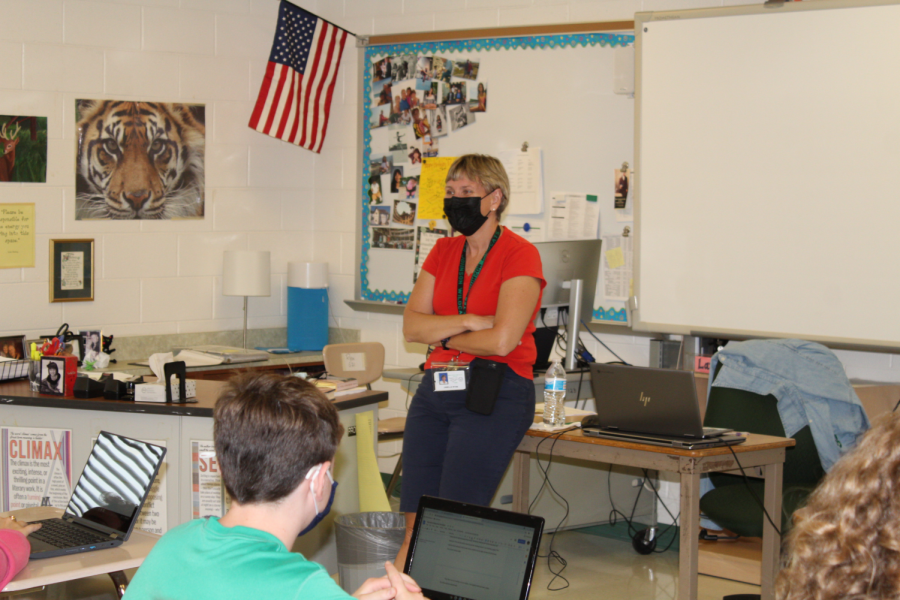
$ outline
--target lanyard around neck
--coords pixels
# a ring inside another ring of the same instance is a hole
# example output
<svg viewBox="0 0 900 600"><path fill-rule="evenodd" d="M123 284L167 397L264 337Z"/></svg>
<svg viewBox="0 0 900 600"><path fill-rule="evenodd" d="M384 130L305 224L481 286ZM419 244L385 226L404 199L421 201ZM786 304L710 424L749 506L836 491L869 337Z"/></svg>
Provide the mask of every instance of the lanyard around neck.
<svg viewBox="0 0 900 600"><path fill-rule="evenodd" d="M488 247L473 273L471 277L468 291L464 299L463 294L463 289L465 272L467 248L468 242L466 241L463 248L459 266L457 296L458 314L465 314L469 295L479 275L488 254L500 236L502 227L498 225Z"/></svg>

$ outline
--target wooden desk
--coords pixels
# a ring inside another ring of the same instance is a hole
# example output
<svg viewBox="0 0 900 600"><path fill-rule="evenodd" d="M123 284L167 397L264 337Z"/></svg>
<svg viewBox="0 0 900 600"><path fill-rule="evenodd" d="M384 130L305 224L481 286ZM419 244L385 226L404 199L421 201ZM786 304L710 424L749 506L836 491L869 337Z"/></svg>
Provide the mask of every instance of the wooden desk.
<svg viewBox="0 0 900 600"><path fill-rule="evenodd" d="M0 593L5 594L98 575L108 574L116 587L117 594L121 599L128 581L123 571L140 566L158 540L159 536L135 529L127 541L119 547L65 556L30 561ZM3 517L13 513L20 520L32 521L62 516L63 510L51 507L35 507L2 514Z"/></svg>
<svg viewBox="0 0 900 600"><path fill-rule="evenodd" d="M676 473L680 474L681 491L680 504L680 534L678 600L696 600L698 579L699 495L700 473L735 470L739 467L728 447L721 447L702 450L683 450L587 437L578 429L560 436L553 449L553 455ZM732 447L743 467L763 467L765 488L763 501L767 512L775 518L781 519L782 474L786 448L796 445L793 439L751 434L745 443ZM528 432L516 451L513 460L513 510L524 513L528 511L529 465L531 453L537 452L538 445L543 439L555 434L533 430ZM779 538L770 524L764 521L762 568L762 600L772 600L774 596L774 580L778 569L779 553ZM554 440L547 440L541 447L541 453L549 453Z"/></svg>

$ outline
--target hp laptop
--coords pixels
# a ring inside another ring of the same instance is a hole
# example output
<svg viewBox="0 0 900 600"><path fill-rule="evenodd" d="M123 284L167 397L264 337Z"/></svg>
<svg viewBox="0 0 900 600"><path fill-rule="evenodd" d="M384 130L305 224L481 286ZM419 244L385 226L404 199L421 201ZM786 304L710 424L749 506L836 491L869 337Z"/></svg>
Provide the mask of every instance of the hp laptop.
<svg viewBox="0 0 900 600"><path fill-rule="evenodd" d="M594 419L588 418L582 427L585 435L690 449L739 444L746 440L744 436L730 435L730 430L702 426L693 373L688 371L637 367L594 363L591 367L591 382L596 402L597 415Z"/></svg>
<svg viewBox="0 0 900 600"><path fill-rule="evenodd" d="M128 539L166 453L167 448L101 431L74 490L62 518L42 520L42 528L28 536L32 551L30 559L46 558L119 546Z"/></svg>
<svg viewBox="0 0 900 600"><path fill-rule="evenodd" d="M433 600L527 600L529 593L544 523L543 517L516 513L431 497L423 496L420 501L404 572L412 576L422 589L425 596Z"/></svg>

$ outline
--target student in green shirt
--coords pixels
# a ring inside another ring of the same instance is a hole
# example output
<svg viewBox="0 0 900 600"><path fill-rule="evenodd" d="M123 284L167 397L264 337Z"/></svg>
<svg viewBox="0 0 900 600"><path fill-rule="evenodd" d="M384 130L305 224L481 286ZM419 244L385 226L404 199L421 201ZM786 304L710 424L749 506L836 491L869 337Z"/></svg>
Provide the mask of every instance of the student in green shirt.
<svg viewBox="0 0 900 600"><path fill-rule="evenodd" d="M218 400L214 413L214 433L216 452L225 487L233 502L225 517L192 520L168 532L160 539L127 588L126 600L219 600L225 598L253 598L329 600L350 598L320 566L289 550L297 536L312 529L330 510L336 485L329 471L343 430L335 408L316 387L298 378L271 374L245 373L234 378ZM352 596L360 600L423 600L421 590L410 577L400 574L391 563L386 563L387 577L369 579Z"/></svg>

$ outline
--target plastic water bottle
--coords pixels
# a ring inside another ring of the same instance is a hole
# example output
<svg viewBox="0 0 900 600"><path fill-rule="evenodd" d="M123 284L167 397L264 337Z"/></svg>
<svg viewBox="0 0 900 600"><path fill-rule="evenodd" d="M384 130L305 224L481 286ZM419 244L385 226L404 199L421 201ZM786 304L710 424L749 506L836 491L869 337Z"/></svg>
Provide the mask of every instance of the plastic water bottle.
<svg viewBox="0 0 900 600"><path fill-rule="evenodd" d="M551 426L560 426L565 424L566 372L558 360L554 360L545 375L544 392L544 403L543 420L544 424Z"/></svg>

